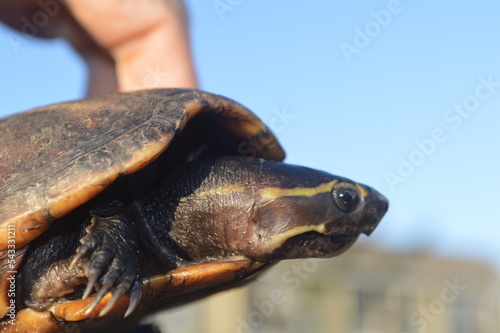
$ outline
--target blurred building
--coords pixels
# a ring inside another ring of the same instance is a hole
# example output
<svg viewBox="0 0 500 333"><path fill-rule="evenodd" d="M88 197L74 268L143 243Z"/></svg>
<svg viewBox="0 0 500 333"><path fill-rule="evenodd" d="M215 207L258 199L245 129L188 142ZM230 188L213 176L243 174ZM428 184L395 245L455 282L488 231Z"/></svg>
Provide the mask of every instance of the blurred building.
<svg viewBox="0 0 500 333"><path fill-rule="evenodd" d="M485 265L473 262L440 259L423 254L404 254L357 246L337 258L296 260L279 263L248 287L225 292L196 303L156 315L164 332L175 333L279 333L283 332L300 333L319 332L408 333L420 332L437 333L483 333L500 332L500 289L499 278L492 269Z"/></svg>

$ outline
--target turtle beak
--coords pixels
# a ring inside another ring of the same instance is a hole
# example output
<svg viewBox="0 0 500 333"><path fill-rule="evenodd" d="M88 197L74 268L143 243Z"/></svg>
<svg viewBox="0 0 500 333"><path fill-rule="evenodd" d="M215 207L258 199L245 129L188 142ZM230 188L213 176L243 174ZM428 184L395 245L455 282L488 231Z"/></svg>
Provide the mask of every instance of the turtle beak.
<svg viewBox="0 0 500 333"><path fill-rule="evenodd" d="M363 196L364 204L365 210L364 208L363 214L359 221L358 230L362 233L368 236L373 232L387 211L389 206L388 199L377 191L367 186L357 184Z"/></svg>

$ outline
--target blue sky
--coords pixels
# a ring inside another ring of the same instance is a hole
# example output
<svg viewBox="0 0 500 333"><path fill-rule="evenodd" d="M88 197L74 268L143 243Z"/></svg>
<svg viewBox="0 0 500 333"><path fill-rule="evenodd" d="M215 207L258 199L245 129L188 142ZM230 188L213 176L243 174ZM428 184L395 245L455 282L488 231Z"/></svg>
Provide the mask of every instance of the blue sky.
<svg viewBox="0 0 500 333"><path fill-rule="evenodd" d="M389 197L391 204L389 212L368 242L399 251L419 250L442 255L481 260L500 266L499 213L500 73L500 3L492 1L464 2L417 0L354 2L348 1L317 2L263 1L189 1L188 5L191 13L193 50L202 88L238 100L253 110L274 127L288 154L287 161L329 171L372 186ZM0 25L0 84L1 116L37 106L82 97L84 93L85 69L82 62L62 40L44 41L27 39ZM22 42L13 47L12 39Z"/></svg>

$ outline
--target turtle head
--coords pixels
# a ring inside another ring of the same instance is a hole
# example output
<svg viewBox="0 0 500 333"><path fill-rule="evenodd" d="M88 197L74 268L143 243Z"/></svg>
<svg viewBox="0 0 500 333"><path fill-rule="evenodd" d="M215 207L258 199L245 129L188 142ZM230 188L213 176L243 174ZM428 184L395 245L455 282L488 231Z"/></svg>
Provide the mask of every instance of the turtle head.
<svg viewBox="0 0 500 333"><path fill-rule="evenodd" d="M360 234L370 235L378 224L389 207L386 198L370 187L356 183L347 179L309 168L262 160L237 157L222 157L209 164L209 171L199 187L190 192L189 196L181 200L176 215L176 220L170 231L170 235L191 258L202 260L207 257L214 258L226 258L230 256L243 257L258 261L269 261L293 258L320 257L331 257L339 254L346 250L353 244Z"/></svg>
<svg viewBox="0 0 500 333"><path fill-rule="evenodd" d="M246 239L240 241L240 251L253 259L263 261L312 257L330 257L338 255L345 251L356 241L360 234L370 235L374 230L388 209L388 200L375 190L367 186L356 183L348 179L327 174L323 172L299 167L292 167L296 169L291 178L282 179L280 186L264 186L259 191L259 198L254 207L251 232L246 235Z"/></svg>

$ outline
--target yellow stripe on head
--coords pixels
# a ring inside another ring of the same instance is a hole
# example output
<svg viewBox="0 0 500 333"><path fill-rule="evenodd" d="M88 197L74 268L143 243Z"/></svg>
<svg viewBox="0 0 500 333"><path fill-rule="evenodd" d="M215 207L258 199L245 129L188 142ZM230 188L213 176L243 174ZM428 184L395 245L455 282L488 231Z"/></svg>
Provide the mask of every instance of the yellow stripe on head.
<svg viewBox="0 0 500 333"><path fill-rule="evenodd" d="M329 182L321 184L315 187L304 187L288 188L284 188L274 187L264 188L260 190L260 194L262 199L276 199L281 197L294 196L299 196L310 197L322 193L331 191L333 187L339 180L334 180Z"/></svg>
<svg viewBox="0 0 500 333"><path fill-rule="evenodd" d="M225 194L230 193L236 191L243 191L245 190L245 186L240 184L234 184L236 185L231 185L223 187L213 188L198 192L197 195L198 197L202 197L210 195Z"/></svg>
<svg viewBox="0 0 500 333"><path fill-rule="evenodd" d="M356 188L359 192L361 196L361 197L365 198L369 196L368 192L364 186L357 184L355 184Z"/></svg>
<svg viewBox="0 0 500 333"><path fill-rule="evenodd" d="M280 234L278 234L269 239L265 244L266 247L271 250L277 249L279 247L287 240L295 236L308 232L315 231L324 234L326 230L325 224L318 225L308 225L295 227Z"/></svg>

